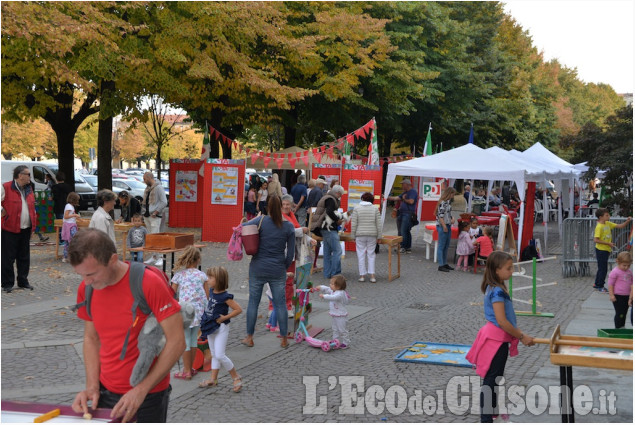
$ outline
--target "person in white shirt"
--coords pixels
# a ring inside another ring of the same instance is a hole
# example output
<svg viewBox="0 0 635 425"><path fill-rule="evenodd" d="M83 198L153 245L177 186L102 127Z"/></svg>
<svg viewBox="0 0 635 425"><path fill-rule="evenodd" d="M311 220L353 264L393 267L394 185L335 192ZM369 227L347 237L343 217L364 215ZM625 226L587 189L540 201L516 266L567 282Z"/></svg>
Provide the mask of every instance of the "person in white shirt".
<svg viewBox="0 0 635 425"><path fill-rule="evenodd" d="M117 197L115 193L107 189L102 189L97 194L98 209L94 213L89 224L89 228L95 228L102 231L108 235L116 246L116 242L114 230L114 221L110 214L110 212L114 209Z"/></svg>

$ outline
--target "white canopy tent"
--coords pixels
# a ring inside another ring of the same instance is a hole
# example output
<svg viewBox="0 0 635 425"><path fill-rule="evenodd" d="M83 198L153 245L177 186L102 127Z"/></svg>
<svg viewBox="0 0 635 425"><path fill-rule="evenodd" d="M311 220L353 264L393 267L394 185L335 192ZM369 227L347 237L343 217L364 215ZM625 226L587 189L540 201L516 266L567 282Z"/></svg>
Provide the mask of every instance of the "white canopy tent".
<svg viewBox="0 0 635 425"><path fill-rule="evenodd" d="M397 175L427 177L434 178L492 180L513 181L516 185L520 199L525 199L525 183L529 181L538 182L543 182L547 179L558 179L571 177L573 172L571 167L567 170L565 165L548 164L544 165L537 161L527 158L516 157L509 152L499 148L485 150L472 144L468 144L454 149L430 156L418 158L398 163L389 164L386 179L384 195L384 203L382 211L382 225L385 219L386 201ZM524 214L524 202L520 211L519 234L522 234ZM520 253L520 239L517 248Z"/></svg>

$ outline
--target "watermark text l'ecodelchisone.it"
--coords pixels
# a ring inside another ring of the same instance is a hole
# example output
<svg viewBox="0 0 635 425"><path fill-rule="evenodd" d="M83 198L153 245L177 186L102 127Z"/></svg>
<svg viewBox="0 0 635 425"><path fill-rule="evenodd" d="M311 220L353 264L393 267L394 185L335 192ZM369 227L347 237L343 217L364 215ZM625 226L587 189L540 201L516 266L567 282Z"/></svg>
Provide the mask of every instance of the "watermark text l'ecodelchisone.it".
<svg viewBox="0 0 635 425"><path fill-rule="evenodd" d="M436 390L434 394L425 394L422 389L407 390L404 386L394 385L387 387L376 385L366 386L365 376L330 376L326 379L329 385L326 393L318 391L320 376L303 376L303 383L305 387L305 403L302 414L328 414L329 395L337 395L340 403L338 413L342 415L381 415L387 413L393 415L451 415L480 414L480 403L481 381L478 376L456 376L450 379L444 390ZM520 415L528 411L533 415L570 413L567 406L561 411L561 396L569 388L557 385L549 386L538 385L526 386L512 385L506 386L504 378L501 378L495 390L499 414ZM617 397L613 391L600 390L595 396L589 386L577 385L572 392L574 415L615 415Z"/></svg>

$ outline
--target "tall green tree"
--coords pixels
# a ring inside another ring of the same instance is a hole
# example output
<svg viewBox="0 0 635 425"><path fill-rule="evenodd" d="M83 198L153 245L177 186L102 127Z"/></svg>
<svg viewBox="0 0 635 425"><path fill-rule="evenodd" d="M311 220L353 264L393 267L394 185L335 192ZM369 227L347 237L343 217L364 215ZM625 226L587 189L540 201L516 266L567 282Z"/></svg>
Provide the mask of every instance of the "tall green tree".
<svg viewBox="0 0 635 425"><path fill-rule="evenodd" d="M632 215L633 207L632 179L633 175L633 106L629 105L620 109L613 115L606 119L605 125L601 127L591 122L586 124L577 135L571 136L564 140L564 145L573 148L574 155L571 159L575 162L587 161L589 168L586 177L590 179L595 178L599 170L604 171L605 176L602 180L602 185L608 194L607 205L618 205L622 215Z"/></svg>

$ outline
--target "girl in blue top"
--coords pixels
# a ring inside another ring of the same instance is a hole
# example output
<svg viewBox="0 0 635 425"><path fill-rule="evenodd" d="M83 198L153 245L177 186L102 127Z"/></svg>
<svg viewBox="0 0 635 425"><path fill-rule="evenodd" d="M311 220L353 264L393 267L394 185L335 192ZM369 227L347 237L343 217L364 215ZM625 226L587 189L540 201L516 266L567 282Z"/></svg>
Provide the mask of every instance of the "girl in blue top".
<svg viewBox="0 0 635 425"><path fill-rule="evenodd" d="M203 381L198 386L202 388L216 386L221 364L228 371L233 380L233 392L239 392L242 388L242 382L231 360L226 356L225 352L228 336L230 319L240 314L242 310L238 303L233 300L233 294L228 294L228 274L226 269L222 267L212 267L207 270L208 279L205 283L205 289L209 296L209 301L201 319L201 337L207 337L212 357L211 379ZM228 313L231 307L232 312Z"/></svg>
<svg viewBox="0 0 635 425"><path fill-rule="evenodd" d="M486 263L486 268L480 290L484 293L484 311L486 320L507 333L511 338L515 338L527 346L534 345L533 338L517 328L515 311L505 283L513 275L513 259L508 253L501 251L494 251L489 256ZM503 376L504 371L509 352L509 343L503 342L493 358L488 371L484 378L480 396L481 422L493 422L493 413L497 411L496 405L495 388L497 378Z"/></svg>

